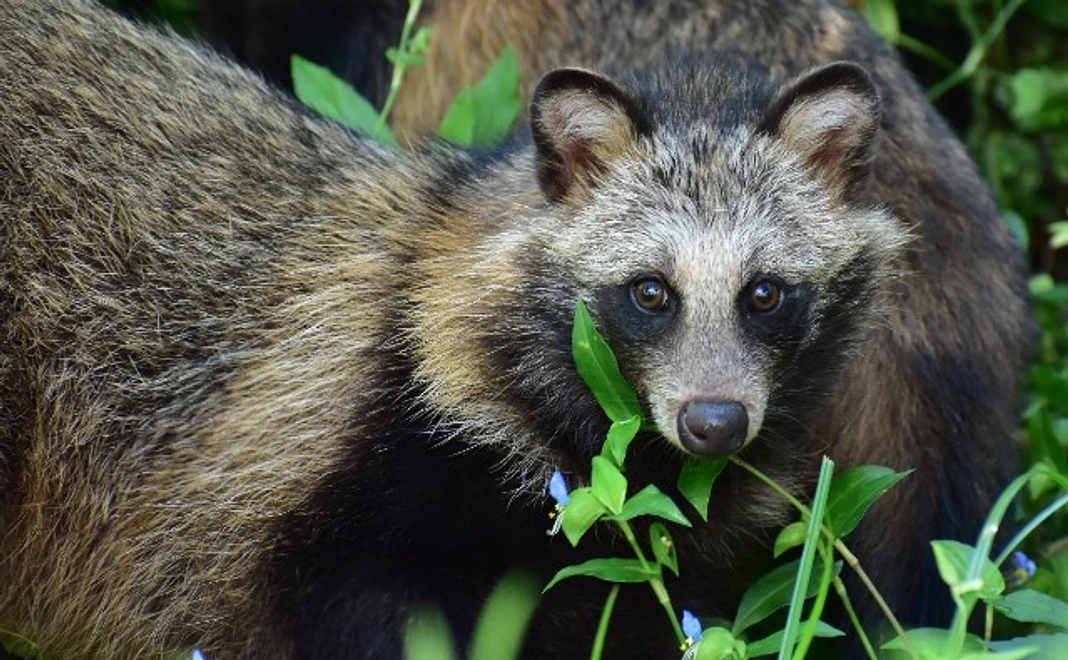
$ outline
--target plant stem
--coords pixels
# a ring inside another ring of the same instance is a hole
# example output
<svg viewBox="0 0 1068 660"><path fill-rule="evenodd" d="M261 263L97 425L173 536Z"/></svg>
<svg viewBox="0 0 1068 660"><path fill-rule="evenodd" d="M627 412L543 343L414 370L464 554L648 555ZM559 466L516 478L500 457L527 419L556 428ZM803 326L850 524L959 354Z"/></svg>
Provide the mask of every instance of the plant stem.
<svg viewBox="0 0 1068 660"><path fill-rule="evenodd" d="M374 127L376 133L385 127L388 118L400 89L407 66L402 57L394 61L389 91ZM409 0L409 6L402 29L399 45L397 50L401 53L407 53L410 49L411 32L420 11L423 0Z"/></svg>
<svg viewBox="0 0 1068 660"><path fill-rule="evenodd" d="M810 610L809 617L802 630L792 660L802 660L806 655L823 612L833 579L833 548L827 546L824 542L820 542L819 553L823 559L824 565L821 575L821 582Z"/></svg>
<svg viewBox="0 0 1068 660"><path fill-rule="evenodd" d="M928 97L933 101L974 74L986 56L987 52L1003 31L1008 21L1025 0L1011 0L1008 4L999 12L986 32L980 35L973 45L962 64L951 74L928 90ZM966 6L965 3L958 3L959 6Z"/></svg>
<svg viewBox="0 0 1068 660"><path fill-rule="evenodd" d="M620 583L615 583L612 587L605 603L596 633L594 643L591 651L590 660L600 660L602 655L610 619L620 588Z"/></svg>
<svg viewBox="0 0 1068 660"><path fill-rule="evenodd" d="M835 549L857 575L876 603L897 635L901 638L906 650L912 658L918 660L918 656L906 632L865 571L857 558L840 539L835 538L829 529L821 525L821 531L824 537L832 541ZM804 516L811 516L811 511L795 497L789 493L775 482L758 470L739 458L732 456L729 460L739 467L745 470L764 483L794 506Z"/></svg>
<svg viewBox="0 0 1068 660"><path fill-rule="evenodd" d="M680 644L686 639L664 583L658 576L647 581L656 596L659 602L666 612ZM617 522L631 546L644 571L651 574L653 570L642 550L632 529L627 521L617 520Z"/></svg>
<svg viewBox="0 0 1068 660"><path fill-rule="evenodd" d="M835 577L832 582L843 606L858 635L863 646L870 660L878 660L876 653L853 607L850 599L846 590L844 582L839 577Z"/></svg>

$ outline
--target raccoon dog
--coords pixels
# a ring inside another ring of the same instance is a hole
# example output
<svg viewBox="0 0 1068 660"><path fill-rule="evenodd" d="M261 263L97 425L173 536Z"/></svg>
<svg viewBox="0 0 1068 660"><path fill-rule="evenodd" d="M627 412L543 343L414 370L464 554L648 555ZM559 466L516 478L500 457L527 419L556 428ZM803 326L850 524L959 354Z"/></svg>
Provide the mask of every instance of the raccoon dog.
<svg viewBox="0 0 1068 660"><path fill-rule="evenodd" d="M656 425L627 461L633 482L670 484L684 455L739 453L799 494L809 487L816 456L840 436L827 430L862 431L881 407L842 408L842 393L867 392L890 411L911 403L906 375L933 366L895 355L887 342L931 321L901 309L911 229L872 195L872 159L880 140L879 94L863 67L843 61L807 70L785 83L727 57L673 75L609 77L583 69L558 69L542 77L531 98L532 135L491 153L470 154L436 145L415 153L386 150L310 115L248 73L190 44L126 22L91 3L77 0L14 0L0 5L0 626L33 640L49 655L73 658L139 658L201 647L210 658L395 658L401 655L401 629L422 603L439 605L462 643L483 600L504 569L521 564L543 576L582 558L546 532L546 477L555 468L581 484L607 425L570 361L570 329L576 299L585 300ZM674 593L678 607L729 616L748 565L791 512L764 487L729 469L718 483L712 522L676 536L685 580ZM548 593L529 630L523 658L586 658L607 587L577 579ZM675 658L674 635L653 601L637 590L623 597L607 651L614 658ZM957 469L995 460L985 446L957 447ZM603 534L583 552L610 555L618 540ZM885 369L883 378L857 382L857 364Z"/></svg>
<svg viewBox="0 0 1068 660"><path fill-rule="evenodd" d="M896 281L883 309L889 323L866 334L864 346L847 358L846 373L833 385L832 403L816 415L817 435L838 465L877 463L916 471L872 510L852 541L885 597L903 621L916 625L946 625L954 606L935 570L928 543L933 537L974 541L994 495L1016 469L1013 435L1017 408L1015 389L1031 336L1019 257L989 193L959 142L929 104L894 52L849 9L832 0L535 0L519 3L502 0L433 0L424 7L420 21L435 31L426 65L411 69L393 115L397 129L416 135L432 130L461 86L474 83L508 42L518 49L525 79L532 82L555 65L591 66L610 73L635 69L670 72L681 56L713 70L728 56L763 68L771 84L784 84L811 67L842 58L858 62L869 71L884 105L865 199L895 213L915 238L906 248L906 274ZM403 1L200 0L199 5L213 35L235 54L287 84L289 52L301 52L354 80L372 99L385 95L389 62L373 54L396 42L406 5ZM312 23L330 24L333 31L314 30L314 42L301 36ZM880 620L871 602L859 603L865 619ZM923 575L919 580L900 580L900 575Z"/></svg>

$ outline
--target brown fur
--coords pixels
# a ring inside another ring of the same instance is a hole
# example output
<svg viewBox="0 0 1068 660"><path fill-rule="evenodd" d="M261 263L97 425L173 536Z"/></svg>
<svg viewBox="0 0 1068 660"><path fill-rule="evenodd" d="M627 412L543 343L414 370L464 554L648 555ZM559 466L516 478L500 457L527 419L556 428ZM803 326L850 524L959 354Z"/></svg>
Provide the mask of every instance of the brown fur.
<svg viewBox="0 0 1068 660"><path fill-rule="evenodd" d="M533 146L521 144L482 157L435 149L392 153L300 111L253 76L188 44L131 25L81 1L16 0L0 5L0 247L0 370L0 627L27 635L49 653L72 657L141 658L202 644L212 657L395 657L403 620L420 599L442 601L460 631L470 627L480 599L508 562L529 563L545 574L576 557L544 534L544 478L556 466L581 481L604 426L571 367L566 340L575 297L586 298L667 439L675 441L678 398L729 393L773 402L745 456L799 492L809 485L817 451L827 446L839 462L876 461L920 469L860 540L866 563L885 585L914 566L930 532L968 535L1010 461L1012 375L1020 366L1024 317L1010 244L965 156L887 52L855 36L846 52L872 67L886 106L879 133L872 84L855 66L805 74L771 57L770 74L735 64L735 50L657 75L605 79L573 71L556 78ZM723 475L712 524L677 539L685 572L678 603L729 616L742 567L758 557L789 509L743 475ZM754 274L754 264L811 287L813 325L842 326L822 353L817 330L755 347L735 304ZM583 658L604 592L580 582L550 595L534 624L528 658ZM634 337L643 320L612 323L615 306L602 291L624 289L641 267L663 275L684 300L674 331ZM651 623L657 606L625 595L614 645L619 657L673 657L669 632ZM665 482L682 454L650 436L637 444L632 476ZM792 121L813 109L843 110L841 127ZM795 15L778 44L789 50L810 33ZM924 619L914 594L893 592L892 600ZM815 351L791 371L790 349ZM860 28L847 19L833 19L836 35ZM611 553L613 539L599 538L590 553ZM566 124L593 113L595 130Z"/></svg>

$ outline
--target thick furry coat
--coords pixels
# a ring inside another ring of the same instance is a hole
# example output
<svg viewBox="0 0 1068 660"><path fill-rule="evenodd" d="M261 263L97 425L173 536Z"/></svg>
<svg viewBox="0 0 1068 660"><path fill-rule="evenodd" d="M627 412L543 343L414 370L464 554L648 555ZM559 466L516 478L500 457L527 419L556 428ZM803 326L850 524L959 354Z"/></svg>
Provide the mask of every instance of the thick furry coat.
<svg viewBox="0 0 1068 660"><path fill-rule="evenodd" d="M1009 248L970 169L942 170L930 181L906 166L880 168L892 143L871 78L857 65L837 64L788 80L725 56L665 77L640 75L615 81L581 70L560 70L542 79L532 103L533 139L478 155L433 146L415 153L388 151L310 115L251 75L194 45L133 25L85 1L17 0L0 5L0 545L0 628L20 633L60 657L141 658L201 645L211 658L398 657L403 622L424 601L438 603L463 640L493 582L513 564L547 574L582 557L546 534L545 479L557 467L581 483L606 426L570 361L570 324L576 298L585 299L659 428L634 449L632 480L670 483L686 445L677 412L691 402L730 396L749 411L744 456L798 492L806 488L819 452L829 449L844 462L882 459L930 470L881 514L879 535L902 540L886 550L866 541L877 570L909 570L920 533L967 531L999 481L1007 455L1011 376L1018 366L1020 304ZM790 511L742 474L723 475L710 524L678 537L685 581L677 586L679 606L728 616L746 569ZM584 658L605 592L601 583L578 581L550 593L533 620L526 657ZM637 592L622 601L612 657L674 657L676 647L654 604ZM905 215L884 192L907 184L936 228ZM941 157L957 160L960 145L936 135ZM609 554L617 540L605 535L583 552ZM973 226L951 211L955 204L974 208ZM668 294L645 306L650 281ZM900 516L902 501L918 506L915 516ZM919 125L941 126L921 107Z"/></svg>

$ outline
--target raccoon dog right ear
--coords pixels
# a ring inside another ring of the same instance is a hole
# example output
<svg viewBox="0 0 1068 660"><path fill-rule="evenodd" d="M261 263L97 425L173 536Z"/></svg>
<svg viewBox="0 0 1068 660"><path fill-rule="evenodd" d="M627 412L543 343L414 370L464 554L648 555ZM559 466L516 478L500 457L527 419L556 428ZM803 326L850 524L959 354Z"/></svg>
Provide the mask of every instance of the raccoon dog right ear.
<svg viewBox="0 0 1068 660"><path fill-rule="evenodd" d="M543 77L534 92L530 112L533 136L536 148L536 165L540 185L547 198L556 201L572 193L590 189L608 164L630 149L638 137L652 133L653 124L634 99L611 79L592 71L575 68L553 70Z"/></svg>
<svg viewBox="0 0 1068 660"><path fill-rule="evenodd" d="M867 174L874 155L872 147L881 117L881 104L875 85L865 69L854 62L838 61L812 69L789 84L767 110L759 130L780 139L786 147L803 157L821 176L843 196L850 196Z"/></svg>

